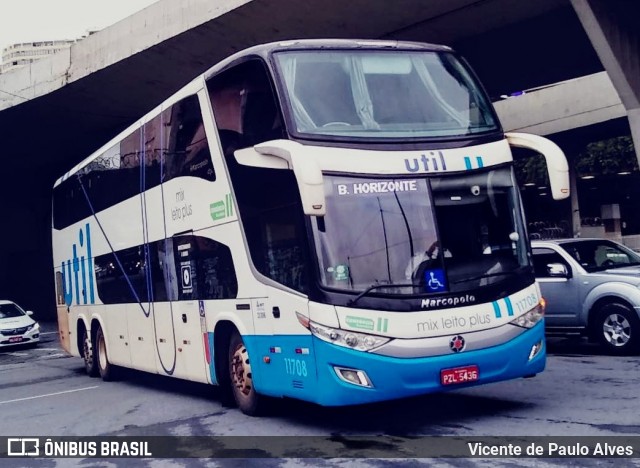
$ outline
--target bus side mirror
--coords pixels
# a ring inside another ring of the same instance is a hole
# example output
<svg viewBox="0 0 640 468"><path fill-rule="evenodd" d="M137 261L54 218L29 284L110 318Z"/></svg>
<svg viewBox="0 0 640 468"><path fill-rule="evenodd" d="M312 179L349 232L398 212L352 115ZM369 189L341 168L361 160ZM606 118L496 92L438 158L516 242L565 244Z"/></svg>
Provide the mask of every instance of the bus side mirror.
<svg viewBox="0 0 640 468"><path fill-rule="evenodd" d="M522 133L506 133L505 135L510 146L530 149L543 155L546 161L551 189L553 198L556 200L566 199L570 193L570 188L568 165L564 152L553 142L546 138L535 135Z"/></svg>
<svg viewBox="0 0 640 468"><path fill-rule="evenodd" d="M258 167L292 169L298 185L304 213L313 216L324 216L326 212L326 202L322 172L315 160L304 155L304 147L298 143L287 140L273 140L258 144L251 148L238 150L234 153L237 160L240 164Z"/></svg>

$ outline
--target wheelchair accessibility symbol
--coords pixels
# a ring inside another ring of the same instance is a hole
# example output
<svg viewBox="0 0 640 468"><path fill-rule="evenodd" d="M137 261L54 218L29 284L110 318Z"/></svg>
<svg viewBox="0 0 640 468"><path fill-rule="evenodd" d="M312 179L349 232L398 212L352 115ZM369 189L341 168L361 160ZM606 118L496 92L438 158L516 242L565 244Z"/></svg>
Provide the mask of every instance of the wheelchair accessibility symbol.
<svg viewBox="0 0 640 468"><path fill-rule="evenodd" d="M425 270L424 275L425 288L427 292L438 292L447 290L446 281L443 269L434 269L432 270Z"/></svg>

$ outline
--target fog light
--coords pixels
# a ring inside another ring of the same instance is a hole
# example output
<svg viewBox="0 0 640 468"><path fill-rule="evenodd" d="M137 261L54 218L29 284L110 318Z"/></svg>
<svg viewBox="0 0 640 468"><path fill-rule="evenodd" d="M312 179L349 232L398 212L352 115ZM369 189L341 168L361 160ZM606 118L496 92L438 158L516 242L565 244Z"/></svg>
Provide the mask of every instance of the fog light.
<svg viewBox="0 0 640 468"><path fill-rule="evenodd" d="M529 361L536 357L539 354L543 347L543 341L541 340L532 346L528 359Z"/></svg>
<svg viewBox="0 0 640 468"><path fill-rule="evenodd" d="M371 388L374 387L364 371L339 367L334 367L334 370L340 379L348 383L360 386Z"/></svg>

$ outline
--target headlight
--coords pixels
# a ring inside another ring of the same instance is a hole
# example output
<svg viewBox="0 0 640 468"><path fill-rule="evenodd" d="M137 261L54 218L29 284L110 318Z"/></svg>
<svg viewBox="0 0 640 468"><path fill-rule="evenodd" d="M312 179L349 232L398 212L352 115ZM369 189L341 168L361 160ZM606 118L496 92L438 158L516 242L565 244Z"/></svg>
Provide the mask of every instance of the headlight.
<svg viewBox="0 0 640 468"><path fill-rule="evenodd" d="M39 329L39 325L36 321L36 323L32 324L27 327L27 331L31 331L33 329Z"/></svg>
<svg viewBox="0 0 640 468"><path fill-rule="evenodd" d="M538 304L533 308L521 316L514 320L509 323L524 328L531 328L544 318L545 301L542 297Z"/></svg>
<svg viewBox="0 0 640 468"><path fill-rule="evenodd" d="M313 322L309 322L309 328L312 334L325 341L341 346L362 351L370 351L390 341L389 338L366 334L323 326Z"/></svg>
<svg viewBox="0 0 640 468"><path fill-rule="evenodd" d="M390 338L356 332L324 326L311 321L307 318L298 313L298 319L302 325L309 329L313 335L324 341L344 347L361 351L370 351L381 346L390 341Z"/></svg>

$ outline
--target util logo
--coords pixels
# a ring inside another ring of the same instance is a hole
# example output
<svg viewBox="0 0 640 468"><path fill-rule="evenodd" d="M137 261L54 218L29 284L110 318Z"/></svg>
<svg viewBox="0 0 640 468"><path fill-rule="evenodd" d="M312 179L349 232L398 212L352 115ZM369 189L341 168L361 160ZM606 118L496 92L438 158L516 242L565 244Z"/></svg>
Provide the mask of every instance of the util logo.
<svg viewBox="0 0 640 468"><path fill-rule="evenodd" d="M72 258L62 262L63 284L65 302L68 306L72 305L75 296L75 304L81 304L81 299L83 304L95 304L93 261L91 246L90 224L87 223L84 229L80 228L78 236L78 244L72 244Z"/></svg>

